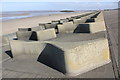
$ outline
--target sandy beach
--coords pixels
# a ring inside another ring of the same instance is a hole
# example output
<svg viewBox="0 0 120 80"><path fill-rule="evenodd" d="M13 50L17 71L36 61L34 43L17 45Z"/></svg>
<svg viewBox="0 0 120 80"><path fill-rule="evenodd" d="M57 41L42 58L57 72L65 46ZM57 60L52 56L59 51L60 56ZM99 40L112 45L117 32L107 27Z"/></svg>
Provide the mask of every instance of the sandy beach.
<svg viewBox="0 0 120 80"><path fill-rule="evenodd" d="M8 34L11 33L16 32L18 28L21 28L34 27L38 26L39 23L48 23L52 21L53 20L57 20L67 18L72 16L81 15L79 14L90 13L88 12L81 12L77 13L71 13L57 14L53 14L45 16L37 16L25 18L17 19L15 19L4 21L3 20L0 24L2 23L2 35Z"/></svg>

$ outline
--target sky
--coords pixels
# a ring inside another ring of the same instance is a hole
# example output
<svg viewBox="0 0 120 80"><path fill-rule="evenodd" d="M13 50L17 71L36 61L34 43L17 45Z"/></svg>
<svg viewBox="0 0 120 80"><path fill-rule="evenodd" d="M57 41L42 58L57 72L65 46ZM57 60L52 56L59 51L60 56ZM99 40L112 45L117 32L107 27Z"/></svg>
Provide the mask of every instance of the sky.
<svg viewBox="0 0 120 80"><path fill-rule="evenodd" d="M118 2L120 0L2 0L0 1L7 2Z"/></svg>
<svg viewBox="0 0 120 80"><path fill-rule="evenodd" d="M28 11L37 10L35 11L42 10L94 10L98 9L96 10L103 9L114 9L118 8L118 0L74 0L74 3L73 0L62 0L64 1L58 0L48 0L50 1L44 0L45 1L39 0L40 1L36 0L2 0L2 3L1 1L0 5L2 5L2 11Z"/></svg>

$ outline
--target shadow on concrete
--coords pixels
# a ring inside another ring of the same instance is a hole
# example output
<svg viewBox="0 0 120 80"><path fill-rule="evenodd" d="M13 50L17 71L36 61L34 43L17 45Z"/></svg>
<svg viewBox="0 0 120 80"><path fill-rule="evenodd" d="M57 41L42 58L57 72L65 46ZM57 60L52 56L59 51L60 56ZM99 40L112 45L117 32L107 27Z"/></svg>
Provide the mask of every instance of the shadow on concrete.
<svg viewBox="0 0 120 80"><path fill-rule="evenodd" d="M95 22L95 21L94 17L93 19L87 19L85 23Z"/></svg>
<svg viewBox="0 0 120 80"><path fill-rule="evenodd" d="M57 47L53 45L48 43L44 49L39 56L37 61L38 61L50 67L59 71L59 72L66 73L65 65L64 52L64 51Z"/></svg>
<svg viewBox="0 0 120 80"><path fill-rule="evenodd" d="M38 40L37 35L38 34L34 31L33 31L29 39L29 40L33 40L37 41Z"/></svg>
<svg viewBox="0 0 120 80"><path fill-rule="evenodd" d="M100 14L99 13L95 15L90 18L98 18L96 17Z"/></svg>
<svg viewBox="0 0 120 80"><path fill-rule="evenodd" d="M18 28L18 31L31 31L33 29L29 28Z"/></svg>
<svg viewBox="0 0 120 80"><path fill-rule="evenodd" d="M4 52L6 53L6 54L12 58L13 58L13 56L11 50L8 50Z"/></svg>
<svg viewBox="0 0 120 80"><path fill-rule="evenodd" d="M90 29L89 26L91 25L88 24L79 24L75 30L74 29L73 33L90 33Z"/></svg>

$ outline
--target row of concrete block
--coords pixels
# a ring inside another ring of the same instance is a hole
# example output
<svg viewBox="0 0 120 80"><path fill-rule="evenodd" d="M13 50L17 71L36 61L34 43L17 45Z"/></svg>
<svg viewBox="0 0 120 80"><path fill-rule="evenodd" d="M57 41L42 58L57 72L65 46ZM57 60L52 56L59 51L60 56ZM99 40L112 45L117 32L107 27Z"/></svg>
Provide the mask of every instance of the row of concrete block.
<svg viewBox="0 0 120 80"><path fill-rule="evenodd" d="M84 17L81 15L73 17L70 17L73 19L70 21L66 21L69 19L63 20L62 18L63 23L57 23L57 21L51 21L54 23L50 23L50 25L49 27L45 26L47 24L40 24L39 27L36 27L24 29L19 29L16 34L18 39L19 40L11 40L10 42L11 50L13 54L13 57L16 58L20 56L21 55L29 55L34 56L35 60L42 63L65 74L68 75L73 76L84 73L106 64L110 62L110 59L108 42L105 31L106 29L104 21L103 13L101 12L94 12L96 13L92 13L83 15ZM65 37L69 38L67 39L69 40L64 41ZM87 20L83 22L78 22L83 20ZM82 33L88 33L86 34L80 34ZM78 34L73 34L75 33L80 33ZM47 25L49 25L48 22ZM76 20L76 24L75 22ZM56 33L57 31L57 35Z"/></svg>

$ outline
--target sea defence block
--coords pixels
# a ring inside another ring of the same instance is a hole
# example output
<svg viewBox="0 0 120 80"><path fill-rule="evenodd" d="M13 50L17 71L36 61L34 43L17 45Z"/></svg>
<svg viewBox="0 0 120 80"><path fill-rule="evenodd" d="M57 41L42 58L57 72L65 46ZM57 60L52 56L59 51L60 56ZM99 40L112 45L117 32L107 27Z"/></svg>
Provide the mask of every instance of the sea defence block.
<svg viewBox="0 0 120 80"><path fill-rule="evenodd" d="M48 40L51 39L56 38L56 36L55 29L53 28L44 30L40 31L37 31L37 35L38 41Z"/></svg>
<svg viewBox="0 0 120 80"><path fill-rule="evenodd" d="M10 43L11 50L14 58L16 58L20 56L21 55L31 55L36 56L35 59L36 57L36 61L38 57L40 52L44 49L45 45L45 44L40 43L42 42L36 41L27 41L15 40L11 40Z"/></svg>
<svg viewBox="0 0 120 80"><path fill-rule="evenodd" d="M99 67L104 65L110 62L111 61L110 58L109 48L108 44L108 40L104 38L100 38L98 39L85 41L79 42L71 42L73 43L69 42L47 42L47 44L43 51L41 53L38 59L38 61L57 70L67 75L72 76L76 76L76 75L84 73Z"/></svg>
<svg viewBox="0 0 120 80"><path fill-rule="evenodd" d="M18 31L31 31L31 28L18 28Z"/></svg>
<svg viewBox="0 0 120 80"><path fill-rule="evenodd" d="M80 18L81 19L73 19L73 23L76 24L85 23L85 20Z"/></svg>
<svg viewBox="0 0 120 80"><path fill-rule="evenodd" d="M98 17L94 20L97 22L102 21L104 21L104 19L103 12L101 12L96 16Z"/></svg>
<svg viewBox="0 0 120 80"><path fill-rule="evenodd" d="M9 34L1 36L2 38L2 46L9 45L10 40L14 40L17 39L16 33L13 33Z"/></svg>
<svg viewBox="0 0 120 80"><path fill-rule="evenodd" d="M79 24L75 30L74 29L74 33L94 33L102 31L106 31L106 27L104 23L104 21L100 21L102 22L95 22L91 23Z"/></svg>
<svg viewBox="0 0 120 80"><path fill-rule="evenodd" d="M57 26L57 24L53 23L55 24L51 23L46 23L45 25L46 29L52 28L56 28Z"/></svg>
<svg viewBox="0 0 120 80"><path fill-rule="evenodd" d="M61 33L69 33L73 32L73 31L77 26L77 24L73 24L73 22L67 22L65 23L56 25L58 26L58 32Z"/></svg>
<svg viewBox="0 0 120 80"><path fill-rule="evenodd" d="M69 22L69 20L67 19L60 19L60 23Z"/></svg>
<svg viewBox="0 0 120 80"><path fill-rule="evenodd" d="M57 21L53 21L50 23L55 24L61 23L60 22L60 20L55 20Z"/></svg>
<svg viewBox="0 0 120 80"><path fill-rule="evenodd" d="M37 40L37 35L35 31L18 31L17 30L16 35L19 41L20 40L26 40L24 41L33 40Z"/></svg>
<svg viewBox="0 0 120 80"><path fill-rule="evenodd" d="M31 27L31 31L38 31L46 29L40 26L35 26L37 27Z"/></svg>

